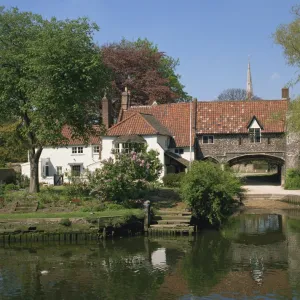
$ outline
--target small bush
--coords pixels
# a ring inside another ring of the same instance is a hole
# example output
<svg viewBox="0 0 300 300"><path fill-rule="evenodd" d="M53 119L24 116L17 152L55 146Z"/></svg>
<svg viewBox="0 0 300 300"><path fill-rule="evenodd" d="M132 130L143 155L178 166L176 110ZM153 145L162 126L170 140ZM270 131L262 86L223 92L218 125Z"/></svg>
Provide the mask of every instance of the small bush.
<svg viewBox="0 0 300 300"><path fill-rule="evenodd" d="M3 198L4 197L5 189L3 184L0 184L0 198Z"/></svg>
<svg viewBox="0 0 300 300"><path fill-rule="evenodd" d="M68 218L64 218L66 219L61 219L59 223L61 225L68 227L70 227L72 223Z"/></svg>
<svg viewBox="0 0 300 300"><path fill-rule="evenodd" d="M300 189L300 169L288 169L286 175L285 185L285 189Z"/></svg>
<svg viewBox="0 0 300 300"><path fill-rule="evenodd" d="M30 178L25 175L22 174L18 172L17 174L16 172L16 183L19 187L23 189L24 188L28 188L30 184Z"/></svg>
<svg viewBox="0 0 300 300"><path fill-rule="evenodd" d="M194 216L201 220L206 221L215 226L220 226L229 216L233 211L234 203L236 202L235 198L242 195L242 190L241 183L240 181L231 170L222 170L219 165L208 162L203 162L195 161L192 165L191 170L183 177L181 185L181 193L182 197L192 210Z"/></svg>
<svg viewBox="0 0 300 300"><path fill-rule="evenodd" d="M179 188L183 177L185 176L185 173L183 172L179 173L172 173L165 175L162 179L164 186L174 188Z"/></svg>
<svg viewBox="0 0 300 300"><path fill-rule="evenodd" d="M13 191L15 190L19 190L19 187L13 183L9 183L9 184L4 185L5 192Z"/></svg>
<svg viewBox="0 0 300 300"><path fill-rule="evenodd" d="M67 198L71 200L75 198L81 198L88 197L90 193L90 189L88 185L84 182L79 181L75 181L74 183L67 185L65 185L64 194Z"/></svg>

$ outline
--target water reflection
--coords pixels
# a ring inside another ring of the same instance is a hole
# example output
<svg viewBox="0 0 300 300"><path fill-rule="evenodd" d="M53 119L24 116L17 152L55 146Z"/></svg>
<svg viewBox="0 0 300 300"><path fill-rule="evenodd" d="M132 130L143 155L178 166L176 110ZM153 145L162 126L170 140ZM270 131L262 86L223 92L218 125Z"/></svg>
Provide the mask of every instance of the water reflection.
<svg viewBox="0 0 300 300"><path fill-rule="evenodd" d="M7 299L147 299L300 299L300 221L276 214L244 215L234 219L222 232L211 231L203 231L198 236L173 238L160 237L123 239L103 242L99 244L47 245L38 244L30 245L14 245L0 249L1 260L0 269L0 299ZM44 269L50 272L45 275L41 274Z"/></svg>

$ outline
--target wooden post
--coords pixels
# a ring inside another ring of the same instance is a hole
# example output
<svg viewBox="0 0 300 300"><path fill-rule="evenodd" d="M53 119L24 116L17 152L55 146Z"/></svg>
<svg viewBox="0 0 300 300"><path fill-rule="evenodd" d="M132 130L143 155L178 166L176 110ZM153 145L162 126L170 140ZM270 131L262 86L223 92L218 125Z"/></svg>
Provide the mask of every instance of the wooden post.
<svg viewBox="0 0 300 300"><path fill-rule="evenodd" d="M150 208L150 201L148 200L144 202L144 232L148 232L148 227L149 229L151 221Z"/></svg>

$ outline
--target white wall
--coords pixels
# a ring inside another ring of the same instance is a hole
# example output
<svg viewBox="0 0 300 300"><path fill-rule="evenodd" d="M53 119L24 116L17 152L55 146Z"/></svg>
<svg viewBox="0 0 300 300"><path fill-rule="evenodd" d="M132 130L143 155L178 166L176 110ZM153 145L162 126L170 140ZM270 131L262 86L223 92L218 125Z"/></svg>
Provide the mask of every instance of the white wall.
<svg viewBox="0 0 300 300"><path fill-rule="evenodd" d="M251 122L251 126L250 124L249 128L256 128L254 129L260 128L260 127L257 121L255 119Z"/></svg>
<svg viewBox="0 0 300 300"><path fill-rule="evenodd" d="M184 151L184 153L182 154L176 153L176 154L189 161L190 161L190 148L188 147L179 147L176 149L183 149ZM192 147L192 154L191 156L192 162L195 158L194 151L194 147ZM170 149L168 150L174 153L175 153L175 148L171 148L173 149Z"/></svg>
<svg viewBox="0 0 300 300"><path fill-rule="evenodd" d="M73 146L53 148L47 147L43 149L40 159L39 164L39 178L40 182L45 182L53 185L53 177L56 172L57 165L62 167L62 173L69 172L71 171L71 165L81 165L81 173L88 169L92 171L96 168L100 166L99 157L99 153L93 153L93 145L83 146L83 153L73 154L72 151L72 147L82 147L82 145L71 145ZM43 177L42 168L42 163L40 162L45 159L49 159L49 177ZM30 163L25 163L21 164L22 172L26 176L30 177ZM67 181L66 176L63 180Z"/></svg>
<svg viewBox="0 0 300 300"><path fill-rule="evenodd" d="M108 158L112 158L115 156L112 153L113 145L113 141L117 138L115 137L107 136L103 136L102 139L102 148L101 159L103 160L107 160Z"/></svg>

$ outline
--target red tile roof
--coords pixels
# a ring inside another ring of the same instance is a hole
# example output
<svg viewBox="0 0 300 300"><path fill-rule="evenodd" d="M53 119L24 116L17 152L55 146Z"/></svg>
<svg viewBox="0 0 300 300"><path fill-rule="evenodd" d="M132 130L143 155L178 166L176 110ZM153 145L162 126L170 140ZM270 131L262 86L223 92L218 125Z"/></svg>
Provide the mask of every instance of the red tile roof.
<svg viewBox="0 0 300 300"><path fill-rule="evenodd" d="M253 119L254 115L263 128L262 132L276 133L285 132L285 122L288 105L288 100L253 100L251 101L242 101L218 102L214 101L210 102L198 102L197 109L197 132L200 133L224 134L237 133L248 133L248 124Z"/></svg>
<svg viewBox="0 0 300 300"><path fill-rule="evenodd" d="M283 133L285 130L285 119L288 106L288 100L254 100L252 101L236 101L222 102L218 101L204 102L197 102L196 133L205 134L225 134L248 133L247 127L254 115L263 127L262 132L277 133ZM160 105L131 107L129 110L121 112L120 117L121 122L112 127L109 131L109 135L120 135L132 133L133 134L153 134L154 130L141 118L135 117L124 124L125 120L139 112L141 113L150 114L158 120L163 126L169 130L175 141L177 147L189 146L190 110L190 103L175 103Z"/></svg>
<svg viewBox="0 0 300 300"><path fill-rule="evenodd" d="M171 133L155 118L151 115L138 112L134 112L112 127L107 131L107 135L110 136L133 135L154 135L158 134L167 135L171 135Z"/></svg>
<svg viewBox="0 0 300 300"><path fill-rule="evenodd" d="M72 132L69 126L64 126L62 130L62 135L69 140L68 145L85 145L83 139L76 139L72 138ZM90 136L90 138L88 143L94 145L100 145L101 141L101 140L100 136L94 135L95 136ZM94 126L94 128L96 131L100 131L100 130L99 126Z"/></svg>
<svg viewBox="0 0 300 300"><path fill-rule="evenodd" d="M122 121L137 112L153 115L170 133L174 137L177 146L189 146L189 121L190 109L189 111L190 103L173 103L171 104L158 105L148 106L141 106L131 107L128 111L123 111L122 116ZM138 126L135 133L138 134L143 134L138 132Z"/></svg>

